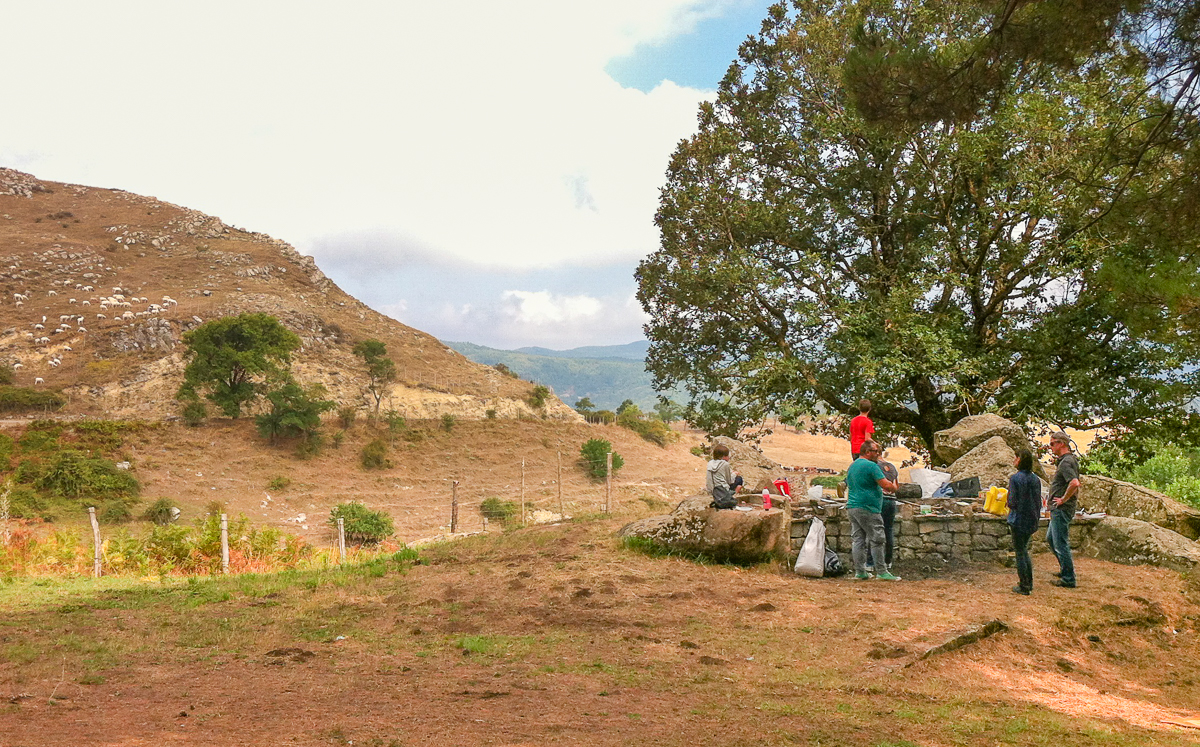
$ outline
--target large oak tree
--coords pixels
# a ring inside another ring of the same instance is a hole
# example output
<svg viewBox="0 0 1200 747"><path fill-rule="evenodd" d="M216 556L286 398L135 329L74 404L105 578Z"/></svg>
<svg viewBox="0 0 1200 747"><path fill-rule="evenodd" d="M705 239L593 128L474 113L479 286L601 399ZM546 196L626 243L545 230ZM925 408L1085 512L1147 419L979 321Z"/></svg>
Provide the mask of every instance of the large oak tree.
<svg viewBox="0 0 1200 747"><path fill-rule="evenodd" d="M713 102L701 107L698 134L680 144L671 161L657 217L663 245L638 267L639 298L650 316L648 365L659 387L686 386L694 419L706 427L732 429L768 413L846 412L863 395L876 400L876 419L931 443L934 432L969 414L990 409L1022 422L1037 419L1063 425L1132 424L1181 409L1197 395L1197 347L1187 332L1196 315L1197 255L1195 237L1178 229L1178 216L1195 214L1165 186L1189 179L1186 152L1150 138L1163 119L1162 91L1148 85L1151 60L1130 45L1110 44L1076 66L1034 59L1023 61L1020 74L987 83L987 105L965 117L866 117L845 83L861 93L863 81L847 63L847 50L860 55L865 34L927 51L934 58L988 32L990 19L962 3L799 0L772 8L761 33L745 42Z"/></svg>

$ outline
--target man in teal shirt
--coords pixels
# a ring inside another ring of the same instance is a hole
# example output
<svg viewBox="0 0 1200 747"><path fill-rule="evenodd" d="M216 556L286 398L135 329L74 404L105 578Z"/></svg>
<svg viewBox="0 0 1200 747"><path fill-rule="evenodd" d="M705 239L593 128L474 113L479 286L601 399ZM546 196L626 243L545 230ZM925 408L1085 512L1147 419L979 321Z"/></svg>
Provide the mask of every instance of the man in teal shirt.
<svg viewBox="0 0 1200 747"><path fill-rule="evenodd" d="M901 580L886 570L886 538L882 516L883 489L895 493L896 483L887 479L877 462L882 452L880 445L869 439L862 444L859 458L852 463L847 473L846 481L848 492L847 508L851 524L852 540L852 555L855 568L855 580L865 580L871 577L866 570L868 547L876 569L885 569L875 575L878 580L896 581Z"/></svg>

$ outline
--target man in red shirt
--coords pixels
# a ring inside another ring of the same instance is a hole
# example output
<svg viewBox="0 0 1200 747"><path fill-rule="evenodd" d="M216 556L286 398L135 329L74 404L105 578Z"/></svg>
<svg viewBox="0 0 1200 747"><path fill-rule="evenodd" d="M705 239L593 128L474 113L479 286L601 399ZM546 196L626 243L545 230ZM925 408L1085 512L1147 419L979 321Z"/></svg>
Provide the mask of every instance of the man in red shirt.
<svg viewBox="0 0 1200 747"><path fill-rule="evenodd" d="M860 455L862 444L874 434L874 427L873 422L869 416L872 405L869 399L861 399L858 406L860 414L852 419L850 423L850 434L852 459L857 459Z"/></svg>

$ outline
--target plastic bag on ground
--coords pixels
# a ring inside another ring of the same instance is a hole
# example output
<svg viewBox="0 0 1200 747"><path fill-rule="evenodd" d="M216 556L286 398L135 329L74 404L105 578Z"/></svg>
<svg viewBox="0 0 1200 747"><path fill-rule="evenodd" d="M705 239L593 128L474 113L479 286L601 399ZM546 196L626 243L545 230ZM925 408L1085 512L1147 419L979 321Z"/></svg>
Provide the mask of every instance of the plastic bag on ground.
<svg viewBox="0 0 1200 747"><path fill-rule="evenodd" d="M811 521L809 530L794 567L795 572L800 575L812 577L823 577L825 570L825 541L826 529L824 523L820 518L814 517Z"/></svg>
<svg viewBox="0 0 1200 747"><path fill-rule="evenodd" d="M917 468L910 471L910 481L921 486L923 499L930 499L938 489L949 481L950 477L950 473L924 468Z"/></svg>

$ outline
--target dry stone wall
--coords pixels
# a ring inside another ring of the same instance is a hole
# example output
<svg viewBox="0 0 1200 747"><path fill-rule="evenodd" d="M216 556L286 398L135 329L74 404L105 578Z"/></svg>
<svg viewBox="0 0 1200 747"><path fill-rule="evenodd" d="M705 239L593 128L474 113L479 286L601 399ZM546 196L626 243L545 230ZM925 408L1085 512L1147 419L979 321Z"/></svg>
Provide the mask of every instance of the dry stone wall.
<svg viewBox="0 0 1200 747"><path fill-rule="evenodd" d="M897 560L996 562L1003 560L1011 549L1011 538L1005 518L990 514L975 514L971 516L918 515L906 520L897 515L894 526ZM852 547L851 528L848 516L839 511L837 515L822 518L826 526L826 546L842 554L850 554ZM1070 540L1073 547L1081 546L1097 523L1097 519L1075 518L1070 529ZM791 532L793 554L798 552L808 532L811 518L793 520ZM1034 550L1043 547L1047 522L1044 518L1033 540Z"/></svg>

